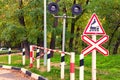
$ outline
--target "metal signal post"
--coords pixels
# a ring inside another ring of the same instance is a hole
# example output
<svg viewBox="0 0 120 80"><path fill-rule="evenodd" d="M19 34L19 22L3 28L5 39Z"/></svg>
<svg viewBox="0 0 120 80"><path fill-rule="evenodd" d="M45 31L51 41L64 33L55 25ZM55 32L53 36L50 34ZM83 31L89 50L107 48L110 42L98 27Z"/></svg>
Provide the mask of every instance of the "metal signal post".
<svg viewBox="0 0 120 80"><path fill-rule="evenodd" d="M65 37L66 23L66 19L69 18L77 18L75 17L71 17L66 15L65 13L61 16L55 16L54 14L58 13L59 9L58 5L55 3L53 2L49 4L48 7L49 12L53 14L54 17L58 18L62 18L63 20L63 27L62 40L62 52L66 52L65 51ZM81 6L77 4L76 4L72 6L71 11L72 9L72 14L77 15L81 13L82 11ZM64 79L64 70L65 60L65 56L64 58L65 54L63 53L61 55L61 79Z"/></svg>

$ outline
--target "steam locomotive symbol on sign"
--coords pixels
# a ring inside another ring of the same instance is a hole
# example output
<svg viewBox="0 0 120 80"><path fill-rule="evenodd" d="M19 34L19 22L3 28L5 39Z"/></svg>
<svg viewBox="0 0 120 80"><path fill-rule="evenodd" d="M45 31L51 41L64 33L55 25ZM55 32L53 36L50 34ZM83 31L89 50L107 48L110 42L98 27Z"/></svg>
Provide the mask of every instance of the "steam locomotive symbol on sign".
<svg viewBox="0 0 120 80"><path fill-rule="evenodd" d="M89 32L90 31L99 31L99 26L96 21L95 18L94 20L91 24Z"/></svg>

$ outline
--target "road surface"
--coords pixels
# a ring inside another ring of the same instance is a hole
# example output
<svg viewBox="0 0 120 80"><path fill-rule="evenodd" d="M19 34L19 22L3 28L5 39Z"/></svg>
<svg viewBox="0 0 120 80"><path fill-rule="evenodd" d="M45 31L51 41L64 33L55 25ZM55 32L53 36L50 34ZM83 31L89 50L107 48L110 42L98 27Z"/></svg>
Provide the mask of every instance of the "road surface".
<svg viewBox="0 0 120 80"><path fill-rule="evenodd" d="M12 70L0 68L0 80L36 80L32 78L31 77L26 75L20 71Z"/></svg>

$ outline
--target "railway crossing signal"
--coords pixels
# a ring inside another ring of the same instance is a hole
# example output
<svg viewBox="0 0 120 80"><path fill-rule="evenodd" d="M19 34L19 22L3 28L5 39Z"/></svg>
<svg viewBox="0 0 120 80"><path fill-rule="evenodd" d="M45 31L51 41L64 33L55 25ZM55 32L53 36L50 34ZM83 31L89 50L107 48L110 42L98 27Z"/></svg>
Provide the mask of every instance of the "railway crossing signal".
<svg viewBox="0 0 120 80"><path fill-rule="evenodd" d="M82 40L89 45L88 47L83 50L82 49L82 54L86 55L93 51L94 50L96 50L106 56L108 56L108 52L109 54L108 50L107 50L103 47L101 45L106 42L108 41L109 37L106 35L102 37L98 40L96 42L94 41L86 35L82 35Z"/></svg>
<svg viewBox="0 0 120 80"><path fill-rule="evenodd" d="M82 37L81 37L83 41L89 45L88 47L83 50L82 49L82 54L86 55L90 53L91 51L92 53L92 80L96 80L96 50L105 56L108 56L109 55L109 51L102 46L103 43L107 42L109 38L106 34L101 24L100 23L100 22L96 14L95 13L91 16L90 20L87 25L83 33ZM102 37L101 38L97 40L95 39L97 39L96 36L97 35L102 35ZM92 36L92 40L90 37L88 36Z"/></svg>
<svg viewBox="0 0 120 80"><path fill-rule="evenodd" d="M91 18L90 19L90 20L87 25L83 33L83 35L94 35L92 34L98 35L102 35L106 34L101 24L100 23L100 22L96 14L93 14Z"/></svg>

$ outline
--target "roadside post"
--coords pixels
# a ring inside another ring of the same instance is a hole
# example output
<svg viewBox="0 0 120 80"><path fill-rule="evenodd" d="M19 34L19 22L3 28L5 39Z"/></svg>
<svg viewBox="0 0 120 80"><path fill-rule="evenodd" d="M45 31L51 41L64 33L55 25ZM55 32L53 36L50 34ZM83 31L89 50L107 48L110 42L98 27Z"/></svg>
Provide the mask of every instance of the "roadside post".
<svg viewBox="0 0 120 80"><path fill-rule="evenodd" d="M9 48L8 51L8 64L11 64L11 48Z"/></svg>
<svg viewBox="0 0 120 80"><path fill-rule="evenodd" d="M51 58L50 60L51 57L50 52L49 50L47 53L47 72L50 72L51 68L50 61L51 63Z"/></svg>
<svg viewBox="0 0 120 80"><path fill-rule="evenodd" d="M40 49L37 49L36 58L37 65L36 63L37 66L37 69L41 68L40 67Z"/></svg>
<svg viewBox="0 0 120 80"><path fill-rule="evenodd" d="M22 62L24 66L25 64L25 48L23 48L22 52L23 52L22 56L23 54L22 58Z"/></svg>
<svg viewBox="0 0 120 80"><path fill-rule="evenodd" d="M80 54L79 59L80 57L80 62L79 75L79 80L84 80L84 55L82 54Z"/></svg>

